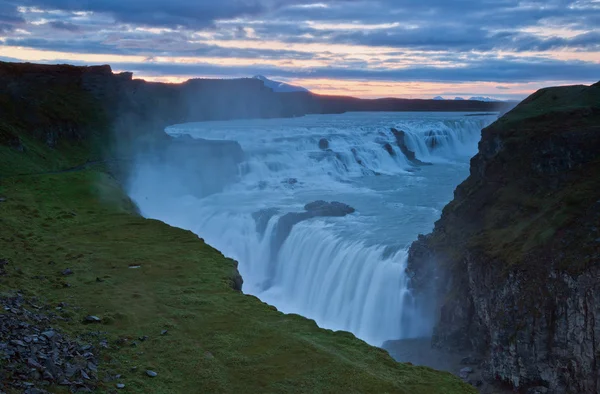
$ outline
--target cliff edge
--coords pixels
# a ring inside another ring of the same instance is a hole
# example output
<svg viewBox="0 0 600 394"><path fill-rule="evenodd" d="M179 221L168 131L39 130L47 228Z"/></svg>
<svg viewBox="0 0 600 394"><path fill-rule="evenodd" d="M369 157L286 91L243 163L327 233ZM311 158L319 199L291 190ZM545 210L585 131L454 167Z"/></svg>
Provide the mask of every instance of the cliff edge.
<svg viewBox="0 0 600 394"><path fill-rule="evenodd" d="M434 330L433 345L441 348L477 352L484 360L487 379L507 384L523 392L535 387L550 393L594 393L600 390L599 362L600 358L600 83L590 86L573 86L541 89L483 131L478 153L471 161L470 177L456 189L454 199L444 210L432 233L419 238L410 249L408 267L416 291L434 298L436 305L437 323Z"/></svg>

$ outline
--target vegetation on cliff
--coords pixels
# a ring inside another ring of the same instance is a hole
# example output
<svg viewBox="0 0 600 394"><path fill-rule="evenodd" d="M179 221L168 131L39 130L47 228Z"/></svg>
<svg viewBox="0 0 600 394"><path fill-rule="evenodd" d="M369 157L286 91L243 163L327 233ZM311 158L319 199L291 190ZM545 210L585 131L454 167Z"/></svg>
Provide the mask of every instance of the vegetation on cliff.
<svg viewBox="0 0 600 394"><path fill-rule="evenodd" d="M541 89L483 131L478 154L471 160L471 175L456 189L454 200L446 206L432 234L422 237L410 248L409 269L417 289L437 292L438 323L435 329L434 344L441 347L476 350L484 357L489 379L501 381L523 390L540 385L551 392L597 392L600 388L600 375L597 370L600 354L597 345L600 341L600 214L600 84L589 86L573 86Z"/></svg>
<svg viewBox="0 0 600 394"><path fill-rule="evenodd" d="M600 234L581 225L589 216L589 211L600 197L600 88L596 86L569 86L543 89L535 93L510 112L484 130L479 154L473 159L470 177L457 188L455 198L446 208L431 241L441 246L450 247L449 254L455 254L461 248L485 253L508 264L531 266L532 261L526 257L532 254L556 253L555 247L567 254L558 259L561 268L576 271L599 259L596 240Z"/></svg>
<svg viewBox="0 0 600 394"><path fill-rule="evenodd" d="M97 81L92 91L83 88L81 75L91 71L68 67L57 83L39 77L46 74L0 76L3 86L0 95L0 258L8 260L0 279L1 293L12 293L18 290L26 297L36 297L53 306L65 301L74 308L57 312L67 320L56 322L56 328L76 338L92 330L106 332L109 347L100 351L99 377L119 375L128 392L148 393L193 392L278 392L469 393L475 390L450 374L396 362L383 350L369 346L348 333L319 329L314 322L296 315L285 315L255 298L236 291L237 271L235 262L226 258L190 232L140 217L112 174L118 161L102 160L110 139L110 126L123 114L121 108L103 100L104 91ZM94 326L81 324L89 314L102 320ZM100 391L110 391L116 382L100 382ZM144 372L149 368L159 375L152 379ZM123 89L112 90L110 98L119 97ZM107 70L96 70L101 79ZM68 267L73 274L63 274Z"/></svg>

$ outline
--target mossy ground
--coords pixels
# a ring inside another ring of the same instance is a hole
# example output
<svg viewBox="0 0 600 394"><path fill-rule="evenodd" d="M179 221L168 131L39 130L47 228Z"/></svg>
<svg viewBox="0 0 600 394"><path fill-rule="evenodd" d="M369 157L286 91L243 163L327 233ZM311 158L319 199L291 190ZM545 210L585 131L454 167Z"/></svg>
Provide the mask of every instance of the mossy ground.
<svg viewBox="0 0 600 394"><path fill-rule="evenodd" d="M254 297L234 291L230 282L235 265L192 233L140 217L116 181L101 168L59 173L49 173L96 158L85 144L65 142L53 150L16 126L4 123L3 127L20 137L25 150L21 152L7 146L0 146L0 197L7 199L0 203L0 257L9 259L8 275L0 277L0 292L22 291L26 296L35 296L52 305L64 302L81 309L69 309L65 314L71 321L57 324L59 329L76 336L94 330L106 331L112 347L101 352L100 374L121 374L126 392L135 393L389 393L426 394L435 393L462 394L476 391L450 374L395 362L385 351L368 345L349 334L321 329L312 321L296 315L283 315ZM100 326L82 325L81 321L88 313L102 317ZM100 391L113 391L114 383L100 383ZM150 338L134 347L129 344L144 334ZM150 378L143 373L147 369L156 370L158 377ZM72 269L75 275L64 277L60 272L66 268Z"/></svg>
<svg viewBox="0 0 600 394"><path fill-rule="evenodd" d="M472 175L458 187L459 196L446 206L440 224L444 231L435 231L431 241L438 250L443 250L449 261L460 269L466 249L504 263L506 272L518 268L541 272L536 265L544 265L553 260L558 268L574 273L580 272L598 260L597 233L589 229L590 213L600 197L600 154L581 165L564 165L579 160L579 156L596 148L600 131L600 87L569 86L543 89L537 92L483 131L483 139L489 142L495 139L502 141L503 149L491 159L482 159L487 162L472 169ZM479 170L485 171L485 177L478 176ZM545 163L545 170L539 170L541 163ZM566 151L562 145L570 147Z"/></svg>

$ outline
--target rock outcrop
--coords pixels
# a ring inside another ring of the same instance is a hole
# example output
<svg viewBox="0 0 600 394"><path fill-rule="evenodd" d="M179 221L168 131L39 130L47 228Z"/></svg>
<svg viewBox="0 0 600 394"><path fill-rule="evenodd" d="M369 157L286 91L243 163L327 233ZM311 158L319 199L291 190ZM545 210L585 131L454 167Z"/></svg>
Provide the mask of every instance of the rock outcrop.
<svg viewBox="0 0 600 394"><path fill-rule="evenodd" d="M392 128L391 131L395 138L397 142L397 144L401 151L408 160L412 164L420 166L425 165L429 165L432 163L427 163L422 161L417 158L415 152L409 149L406 142L406 132Z"/></svg>
<svg viewBox="0 0 600 394"><path fill-rule="evenodd" d="M277 268L276 259L282 246L291 233L293 227L299 223L317 217L343 217L355 212L355 209L348 205L340 202L329 202L318 200L305 205L303 212L291 212L281 216L278 220L271 239L271 257L269 279L265 284L265 288L271 287L271 279L277 276ZM258 226L265 227L264 220L268 220L279 211L275 209L268 209L256 213L254 216Z"/></svg>
<svg viewBox="0 0 600 394"><path fill-rule="evenodd" d="M421 236L409 251L408 271L416 292L436 292L438 320L434 330L433 345L442 348L474 351L484 359L487 379L509 384L521 392L544 389L549 393L597 393L600 389L600 86L575 86L540 90L483 131L478 154L471 160L471 173L468 179L456 189L454 199L445 209L432 234Z"/></svg>

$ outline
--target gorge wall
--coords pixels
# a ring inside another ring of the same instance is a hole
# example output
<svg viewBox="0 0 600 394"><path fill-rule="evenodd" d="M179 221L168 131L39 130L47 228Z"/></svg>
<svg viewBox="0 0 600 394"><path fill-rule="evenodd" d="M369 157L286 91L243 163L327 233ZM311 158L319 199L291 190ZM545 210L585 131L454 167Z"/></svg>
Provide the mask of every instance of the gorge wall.
<svg viewBox="0 0 600 394"><path fill-rule="evenodd" d="M408 267L416 291L436 294L438 317L432 345L447 349L475 352L485 360L483 365L488 379L506 383L522 392L535 387L547 393L595 393L600 391L599 363L600 359L600 83L590 86L577 86L543 89L535 93L506 115L483 131L478 153L471 161L470 177L455 190L455 198L444 210L432 233L419 238L410 249Z"/></svg>

